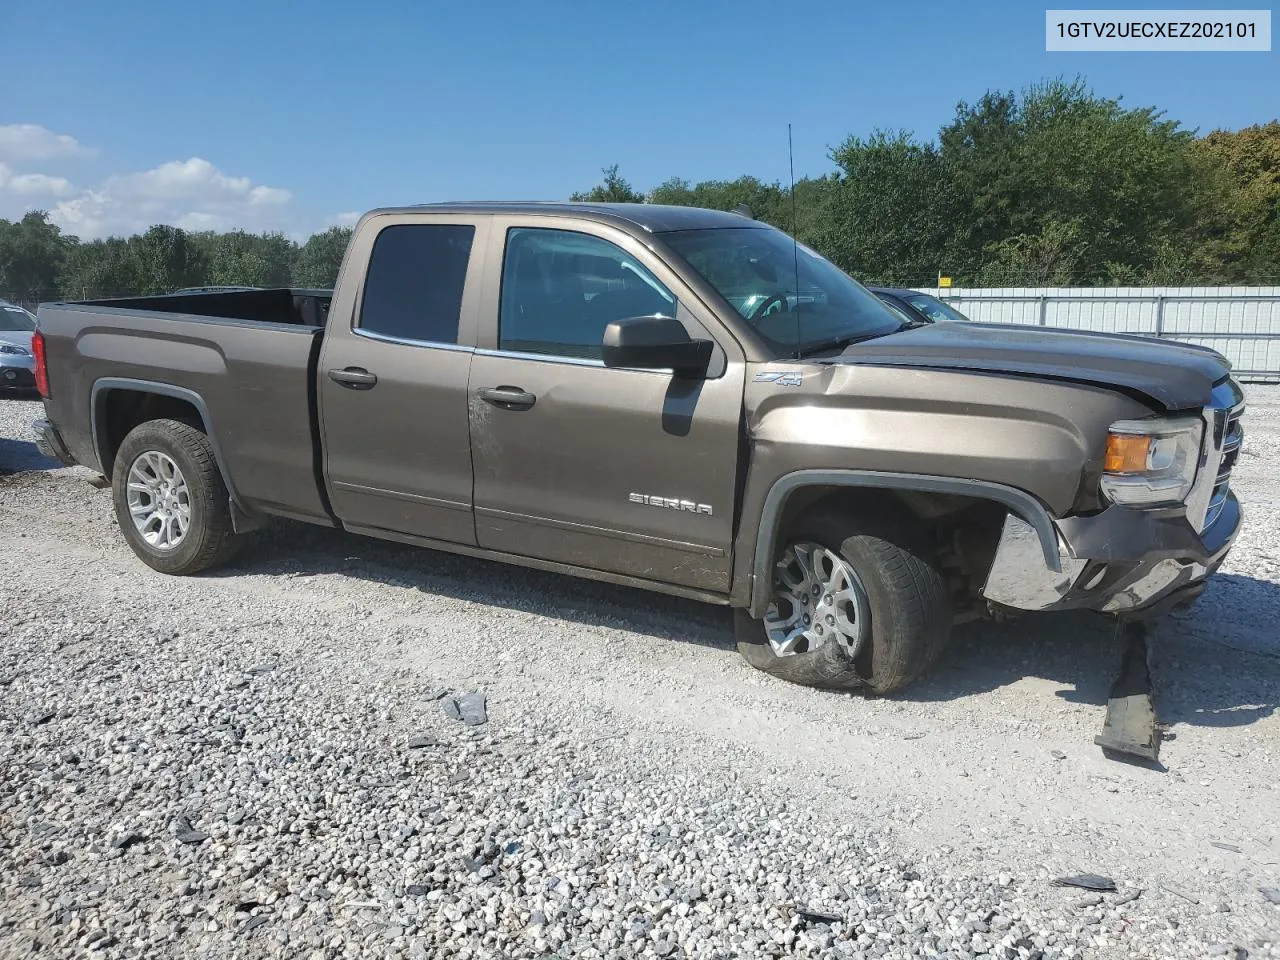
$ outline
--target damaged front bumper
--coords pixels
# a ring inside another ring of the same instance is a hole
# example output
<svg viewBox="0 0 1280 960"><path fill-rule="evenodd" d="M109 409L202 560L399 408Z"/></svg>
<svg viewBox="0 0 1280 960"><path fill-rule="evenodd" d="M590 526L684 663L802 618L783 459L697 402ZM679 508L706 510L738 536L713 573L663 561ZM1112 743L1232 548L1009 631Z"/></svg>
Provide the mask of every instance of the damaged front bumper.
<svg viewBox="0 0 1280 960"><path fill-rule="evenodd" d="M982 594L991 603L1021 610L1087 609L1120 615L1154 616L1172 607L1195 599L1226 556L1238 532L1243 512L1234 494L1228 492L1214 520L1198 534L1183 509L1139 510L1114 505L1092 517L1071 517L1052 521L1058 540L1056 554L1046 548L1035 528L1016 514L1009 514Z"/></svg>

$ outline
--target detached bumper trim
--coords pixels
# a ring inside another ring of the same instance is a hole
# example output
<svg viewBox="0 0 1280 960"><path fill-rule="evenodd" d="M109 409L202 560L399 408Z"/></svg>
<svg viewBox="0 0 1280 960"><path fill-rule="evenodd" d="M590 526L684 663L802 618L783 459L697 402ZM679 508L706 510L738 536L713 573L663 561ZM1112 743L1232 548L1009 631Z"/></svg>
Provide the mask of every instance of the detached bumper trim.
<svg viewBox="0 0 1280 960"><path fill-rule="evenodd" d="M76 466L77 462L69 452L64 442L54 426L50 421L41 419L34 422L32 426L36 436L36 447L45 456L59 461L65 466Z"/></svg>
<svg viewBox="0 0 1280 960"><path fill-rule="evenodd" d="M1110 509L1092 518L1069 518L1058 522L1061 571L1054 571L1027 548L1028 525L1012 514L1007 518L983 595L992 602L1022 610L1089 609L1118 614L1135 613L1167 605L1162 602L1176 594L1190 596L1221 564L1240 529L1243 512L1234 494L1228 493L1223 509L1214 522L1197 536L1183 516L1143 515L1141 511Z"/></svg>

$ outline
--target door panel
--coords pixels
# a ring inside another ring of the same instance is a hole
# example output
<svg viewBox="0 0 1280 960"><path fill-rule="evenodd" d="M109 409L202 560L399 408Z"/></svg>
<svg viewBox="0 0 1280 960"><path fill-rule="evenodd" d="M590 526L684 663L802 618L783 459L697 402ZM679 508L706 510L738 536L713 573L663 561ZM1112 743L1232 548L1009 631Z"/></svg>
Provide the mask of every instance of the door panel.
<svg viewBox="0 0 1280 960"><path fill-rule="evenodd" d="M334 303L317 374L327 486L333 510L346 527L378 529L474 545L470 434L467 410L467 386L475 339L475 316L483 280L485 227L483 220L401 214L373 220L354 240L347 262L368 262L367 275L338 285L348 295ZM353 287L361 291L359 298L348 294Z"/></svg>
<svg viewBox="0 0 1280 960"><path fill-rule="evenodd" d="M477 538L483 547L714 591L728 590L743 376L741 364L732 364L724 377L702 381L677 380L667 373L611 369L598 365L478 350L472 364L470 401L473 447ZM482 390L505 385L535 395L533 405L514 410L482 399Z"/></svg>
<svg viewBox="0 0 1280 960"><path fill-rule="evenodd" d="M357 336L344 340L340 349L327 350L321 362L320 389L323 403L327 477L332 507L344 524L474 544L471 496L470 440L467 421L467 387L471 350L418 346ZM331 380L327 371L349 368L367 371L377 376L377 384L370 389L351 389Z"/></svg>

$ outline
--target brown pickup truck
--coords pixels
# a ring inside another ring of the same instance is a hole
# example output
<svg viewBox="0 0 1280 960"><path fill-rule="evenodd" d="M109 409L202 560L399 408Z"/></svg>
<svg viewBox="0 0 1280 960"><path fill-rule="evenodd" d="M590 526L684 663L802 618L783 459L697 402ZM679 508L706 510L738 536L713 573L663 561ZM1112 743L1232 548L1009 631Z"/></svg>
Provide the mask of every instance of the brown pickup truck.
<svg viewBox="0 0 1280 960"><path fill-rule="evenodd" d="M1222 357L1208 349L1132 337L969 323L912 326L830 263L777 230L734 214L657 205L511 204L430 205L372 211L359 222L334 291L258 290L41 305L33 348L47 418L37 425L44 451L110 477L121 531L141 560L163 573L190 574L230 559L243 534L275 515L390 539L701 599L735 607L739 649L754 666L801 683L891 691L914 679L940 650L954 621L995 612L1081 608L1138 619L1193 600L1226 554L1242 519L1227 480L1241 444L1242 394Z"/></svg>

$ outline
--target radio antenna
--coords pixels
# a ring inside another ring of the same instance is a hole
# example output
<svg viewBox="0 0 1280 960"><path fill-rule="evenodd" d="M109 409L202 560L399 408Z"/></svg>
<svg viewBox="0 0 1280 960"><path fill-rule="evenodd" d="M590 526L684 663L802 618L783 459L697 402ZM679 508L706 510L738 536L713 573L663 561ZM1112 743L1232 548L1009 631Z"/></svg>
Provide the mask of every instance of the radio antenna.
<svg viewBox="0 0 1280 960"><path fill-rule="evenodd" d="M799 282L797 224L793 147L792 142L792 125L789 121L788 126L788 145L790 184L791 230L793 242L793 264L795 288L796 335L795 356L800 359L802 339L800 308L800 286Z"/></svg>

